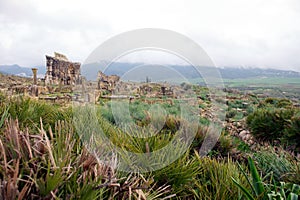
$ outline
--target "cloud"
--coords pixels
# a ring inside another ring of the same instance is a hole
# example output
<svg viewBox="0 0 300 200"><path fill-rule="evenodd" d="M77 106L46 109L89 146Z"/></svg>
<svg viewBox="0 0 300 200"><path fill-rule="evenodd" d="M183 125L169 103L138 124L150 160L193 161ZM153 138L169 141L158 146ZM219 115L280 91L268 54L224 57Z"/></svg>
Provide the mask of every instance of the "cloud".
<svg viewBox="0 0 300 200"><path fill-rule="evenodd" d="M213 59L218 66L249 66L281 68L285 67L300 71L300 61L298 57L300 50L300 2L296 0L254 0L202 1L196 0L186 1L182 0L174 1L169 0L161 1L157 0L149 1L132 0L122 1L113 0L109 1L71 1L47 0L43 1L33 0L18 1L14 0L1 0L0 5L0 64L11 64L15 63L25 66L44 65L44 55L57 51L64 53L72 60L83 62L86 57L99 45L107 39L117 34L134 29L151 27L169 29L184 34L199 43Z"/></svg>

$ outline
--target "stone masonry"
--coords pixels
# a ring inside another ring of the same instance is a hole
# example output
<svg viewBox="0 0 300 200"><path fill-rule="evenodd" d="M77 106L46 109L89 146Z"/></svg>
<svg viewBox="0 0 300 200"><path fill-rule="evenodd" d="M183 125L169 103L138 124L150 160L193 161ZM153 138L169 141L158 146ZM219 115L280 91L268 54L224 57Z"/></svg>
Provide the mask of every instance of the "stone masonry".
<svg viewBox="0 0 300 200"><path fill-rule="evenodd" d="M60 84L65 85L73 85L80 84L81 80L80 72L80 68L81 64L77 62L73 62L69 61L65 55L58 53L54 52L55 56L54 57L46 55L46 67L45 84L47 85L51 85L56 84L56 85Z"/></svg>
<svg viewBox="0 0 300 200"><path fill-rule="evenodd" d="M120 79L120 77L116 75L113 75L109 76L104 74L103 72L99 71L98 74L98 90L107 90L111 92L112 91L115 89L117 83Z"/></svg>

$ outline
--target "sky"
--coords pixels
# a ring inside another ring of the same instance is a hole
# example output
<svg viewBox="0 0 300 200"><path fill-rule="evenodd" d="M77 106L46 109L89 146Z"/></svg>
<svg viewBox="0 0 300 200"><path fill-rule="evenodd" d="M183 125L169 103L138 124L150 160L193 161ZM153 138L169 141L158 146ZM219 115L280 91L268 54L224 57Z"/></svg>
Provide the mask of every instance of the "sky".
<svg viewBox="0 0 300 200"><path fill-rule="evenodd" d="M95 48L108 39L123 32L141 28L159 28L171 30L184 35L198 43L212 59L217 66L257 67L295 70L300 72L300 0L294 0L172 0L105 0L87 0L83 1L75 0L0 0L0 65L9 64L16 64L28 67L45 65L45 54L50 55L55 51L65 54L72 61L84 62L87 57Z"/></svg>

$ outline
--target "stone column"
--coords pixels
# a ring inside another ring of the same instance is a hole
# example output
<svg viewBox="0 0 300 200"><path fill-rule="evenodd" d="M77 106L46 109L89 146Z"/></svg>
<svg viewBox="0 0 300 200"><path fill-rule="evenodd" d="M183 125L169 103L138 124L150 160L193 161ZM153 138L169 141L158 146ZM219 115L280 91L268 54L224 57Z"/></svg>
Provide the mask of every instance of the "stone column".
<svg viewBox="0 0 300 200"><path fill-rule="evenodd" d="M39 69L35 68L32 68L33 76L33 84L36 85L37 85L37 70Z"/></svg>

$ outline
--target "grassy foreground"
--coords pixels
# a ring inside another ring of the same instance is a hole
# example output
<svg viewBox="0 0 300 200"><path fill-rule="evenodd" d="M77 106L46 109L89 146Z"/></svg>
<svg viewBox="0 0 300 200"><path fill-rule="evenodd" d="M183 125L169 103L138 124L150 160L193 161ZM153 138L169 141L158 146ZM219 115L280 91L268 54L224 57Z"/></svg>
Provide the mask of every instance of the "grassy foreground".
<svg viewBox="0 0 300 200"><path fill-rule="evenodd" d="M80 137L75 130L71 108L48 104L28 99L17 98L9 100L1 96L0 123L0 199L297 199L300 194L300 161L292 154L279 147L275 152L272 147L254 151L245 151L241 157L233 157L229 143L234 139L224 133L214 149L215 154L211 154L206 157L200 157L196 150L201 144L205 135L205 127L200 127L194 142L186 153L173 163L159 170L146 173L118 171L116 166L102 163L84 146ZM138 140L134 137L120 138L121 131L103 116L100 110L97 116L100 125L109 139L129 151L145 153L150 150L162 148L173 136L172 128L177 124L176 117L169 119L170 126L165 128L164 132L148 140Z"/></svg>

